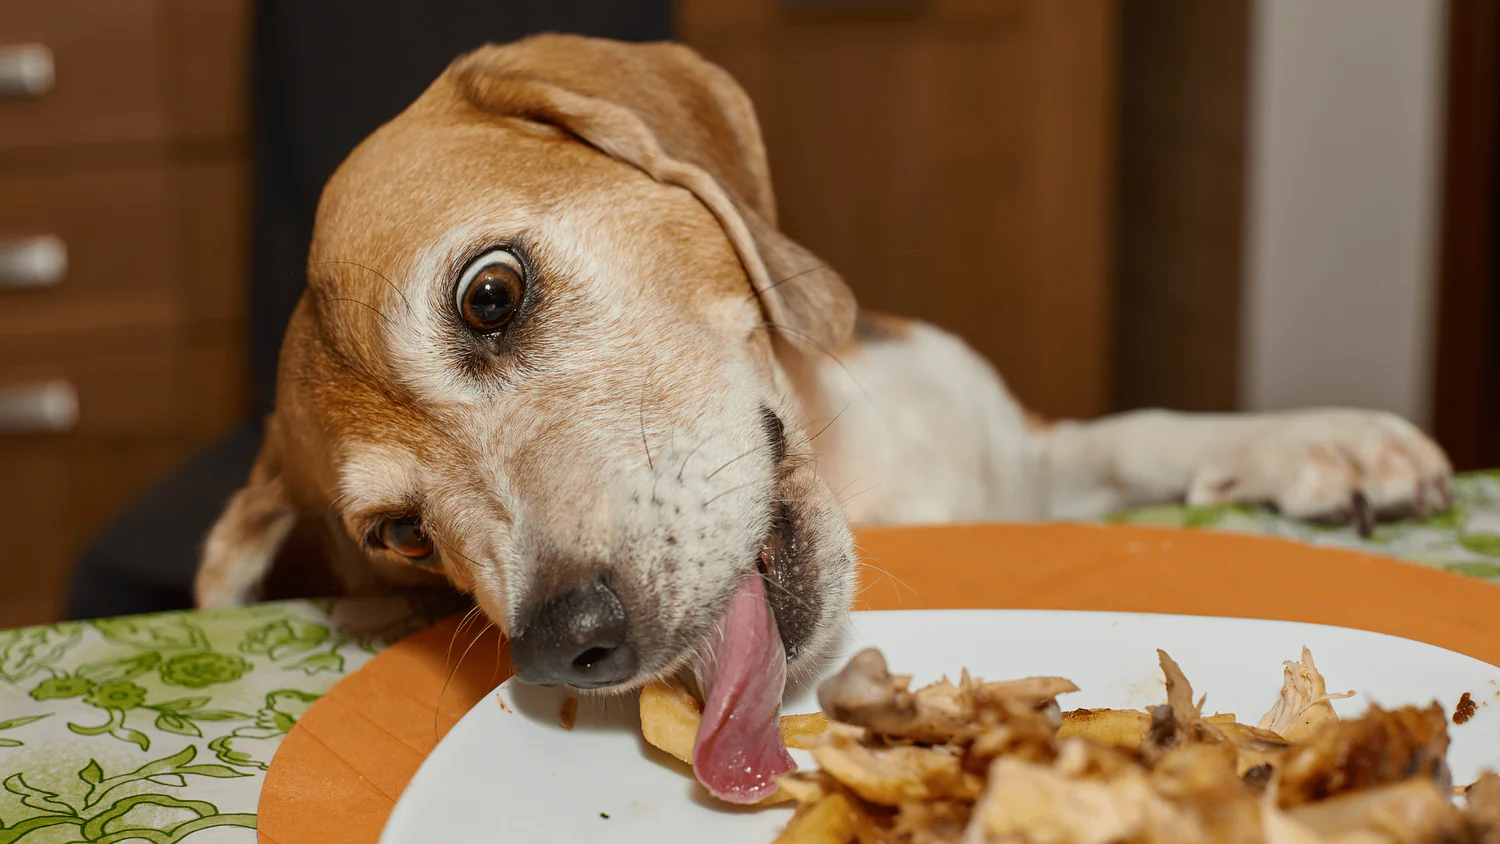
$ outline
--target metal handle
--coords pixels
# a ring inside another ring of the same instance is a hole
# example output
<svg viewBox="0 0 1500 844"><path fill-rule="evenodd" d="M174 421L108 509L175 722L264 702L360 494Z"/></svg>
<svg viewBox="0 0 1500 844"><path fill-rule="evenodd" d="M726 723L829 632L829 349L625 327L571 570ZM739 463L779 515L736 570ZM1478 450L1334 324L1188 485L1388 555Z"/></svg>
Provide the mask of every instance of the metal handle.
<svg viewBox="0 0 1500 844"><path fill-rule="evenodd" d="M65 244L59 237L49 235L0 241L0 290L13 289L29 289L56 286L64 279L67 269L67 253Z"/></svg>
<svg viewBox="0 0 1500 844"><path fill-rule="evenodd" d="M52 89L55 81L55 69L52 51L44 45L38 44L0 46L0 98L34 98L42 96Z"/></svg>
<svg viewBox="0 0 1500 844"><path fill-rule="evenodd" d="M58 380L38 384L9 387L0 387L0 435L66 433L76 426L79 413L79 404L76 388L69 381Z"/></svg>

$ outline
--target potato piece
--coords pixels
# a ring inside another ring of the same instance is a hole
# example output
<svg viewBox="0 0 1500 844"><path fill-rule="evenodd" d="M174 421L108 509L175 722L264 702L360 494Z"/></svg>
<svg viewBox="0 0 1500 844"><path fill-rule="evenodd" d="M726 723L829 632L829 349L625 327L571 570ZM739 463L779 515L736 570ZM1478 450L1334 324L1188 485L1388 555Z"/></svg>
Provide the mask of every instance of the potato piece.
<svg viewBox="0 0 1500 844"><path fill-rule="evenodd" d="M701 721L701 706L693 696L684 690L662 684L652 684L641 689L640 704L642 731L648 743L684 762L691 764L695 740ZM781 716L780 726L783 743L789 748L807 750L817 745L829 726L829 721L821 712Z"/></svg>
<svg viewBox="0 0 1500 844"><path fill-rule="evenodd" d="M786 747L793 749L810 750L817 746L830 725L827 717L820 712L781 716L780 723L781 738Z"/></svg>
<svg viewBox="0 0 1500 844"><path fill-rule="evenodd" d="M812 804L821 801L834 791L836 787L828 776L820 771L812 772L798 771L777 778L779 787L778 795L785 795L790 799L802 804Z"/></svg>
<svg viewBox="0 0 1500 844"><path fill-rule="evenodd" d="M640 697L640 714L643 736L649 744L690 765L698 729L701 722L701 706L694 697L683 690L661 684L652 684L643 688Z"/></svg>
<svg viewBox="0 0 1500 844"><path fill-rule="evenodd" d="M1078 737L1101 744L1127 749L1136 749L1151 721L1146 713L1136 710L1104 709L1080 709L1063 713L1062 724L1057 733L1059 739ZM1221 726L1235 723L1235 716L1231 713L1211 715L1203 719L1209 723Z"/></svg>
<svg viewBox="0 0 1500 844"><path fill-rule="evenodd" d="M860 813L856 806L843 794L832 793L817 802L800 807L782 833L774 840L773 844L849 844L856 841L860 824Z"/></svg>
<svg viewBox="0 0 1500 844"><path fill-rule="evenodd" d="M1149 724L1149 718L1145 713L1134 710L1100 709L1081 709L1063 713L1063 722L1057 733L1058 739L1078 737L1100 744L1129 749L1137 748Z"/></svg>

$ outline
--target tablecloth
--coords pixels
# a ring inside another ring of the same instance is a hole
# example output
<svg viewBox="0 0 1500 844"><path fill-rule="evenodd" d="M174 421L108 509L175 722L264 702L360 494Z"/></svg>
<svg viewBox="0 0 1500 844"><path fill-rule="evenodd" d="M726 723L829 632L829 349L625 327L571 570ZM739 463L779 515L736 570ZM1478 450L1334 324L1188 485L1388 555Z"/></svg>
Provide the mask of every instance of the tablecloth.
<svg viewBox="0 0 1500 844"><path fill-rule="evenodd" d="M386 646L452 612L453 604L434 595L395 598L280 602L227 611L167 613L0 631L0 844L59 844L84 841L212 844L254 841L255 810L264 774L279 743L303 711L326 690ZM1455 508L1428 519L1382 525L1366 540L1347 529L1301 524L1249 507L1154 507L1112 515L1111 521L1175 525L1292 537L1318 544L1364 549L1500 583L1500 471L1466 474L1455 482Z"/></svg>

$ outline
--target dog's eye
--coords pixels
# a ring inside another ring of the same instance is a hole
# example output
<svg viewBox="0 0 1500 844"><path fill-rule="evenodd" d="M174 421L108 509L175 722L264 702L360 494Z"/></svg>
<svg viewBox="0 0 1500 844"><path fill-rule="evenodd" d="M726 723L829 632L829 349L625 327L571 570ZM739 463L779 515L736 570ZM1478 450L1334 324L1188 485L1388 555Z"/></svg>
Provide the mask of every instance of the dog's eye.
<svg viewBox="0 0 1500 844"><path fill-rule="evenodd" d="M476 331L488 333L500 329L512 319L519 305L524 291L523 268L515 256L507 250L494 250L473 261L463 272L456 290L455 300L459 313L467 324Z"/></svg>
<svg viewBox="0 0 1500 844"><path fill-rule="evenodd" d="M433 554L434 544L430 536L423 531L419 521L415 518L408 517L396 519L385 519L378 528L378 540L390 550L413 561L425 560Z"/></svg>

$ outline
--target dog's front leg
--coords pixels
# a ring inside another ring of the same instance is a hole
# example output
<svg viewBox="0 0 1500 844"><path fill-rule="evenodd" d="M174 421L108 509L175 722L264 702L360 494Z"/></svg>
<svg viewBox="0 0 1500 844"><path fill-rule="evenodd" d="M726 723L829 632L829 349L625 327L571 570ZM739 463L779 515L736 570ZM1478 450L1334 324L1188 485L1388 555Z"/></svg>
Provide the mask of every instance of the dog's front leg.
<svg viewBox="0 0 1500 844"><path fill-rule="evenodd" d="M1257 414L1190 414L1161 411L1138 411L1087 422L1059 422L1038 431L1047 470L1049 514L1059 517L1088 517L1131 506L1182 501L1195 505L1241 502L1272 505L1288 517L1357 522L1367 531L1374 518L1426 513L1450 506L1452 468L1443 451L1414 425L1389 413L1333 409Z"/></svg>

